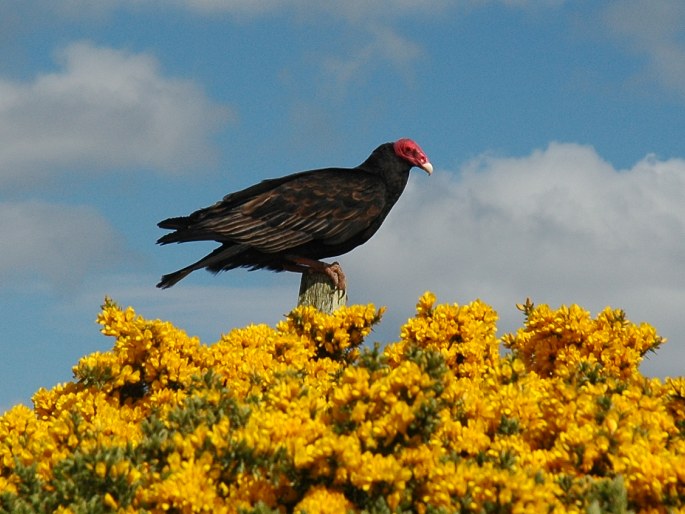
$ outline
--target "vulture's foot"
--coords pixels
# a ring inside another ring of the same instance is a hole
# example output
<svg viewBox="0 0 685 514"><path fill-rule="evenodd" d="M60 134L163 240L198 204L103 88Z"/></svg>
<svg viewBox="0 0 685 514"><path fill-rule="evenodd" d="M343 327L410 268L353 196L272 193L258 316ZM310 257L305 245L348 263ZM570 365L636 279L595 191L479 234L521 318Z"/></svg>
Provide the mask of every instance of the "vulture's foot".
<svg viewBox="0 0 685 514"><path fill-rule="evenodd" d="M338 262L330 264L311 259L299 257L292 257L288 259L294 264L291 270L301 272L310 272L321 273L327 275L336 289L344 291L346 290L346 278L341 266Z"/></svg>

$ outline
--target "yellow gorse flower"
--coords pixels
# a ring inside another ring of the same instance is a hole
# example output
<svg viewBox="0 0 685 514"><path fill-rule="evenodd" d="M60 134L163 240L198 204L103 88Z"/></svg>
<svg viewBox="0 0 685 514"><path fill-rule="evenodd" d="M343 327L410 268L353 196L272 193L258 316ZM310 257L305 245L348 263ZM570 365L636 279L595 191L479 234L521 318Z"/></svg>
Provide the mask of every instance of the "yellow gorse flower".
<svg viewBox="0 0 685 514"><path fill-rule="evenodd" d="M597 511L674 512L685 507L685 378L649 379L639 373L641 357L664 342L650 325L629 323L622 311L607 308L594 317L580 306L535 306L529 301L520 306L526 321L519 331L496 340L497 313L480 300L464 305L437 304L432 292L419 298L416 315L401 326L399 342L364 349L362 344L384 312L371 305L346 307L328 316L311 307L298 307L274 328L259 324L233 330L211 345L204 345L167 322L146 319L107 300L98 318L103 334L114 338L113 350L83 357L73 368L75 381L35 393L33 410L19 404L0 417L0 512L219 512L263 512L328 513L351 512L576 512ZM500 353L500 342L511 352Z"/></svg>

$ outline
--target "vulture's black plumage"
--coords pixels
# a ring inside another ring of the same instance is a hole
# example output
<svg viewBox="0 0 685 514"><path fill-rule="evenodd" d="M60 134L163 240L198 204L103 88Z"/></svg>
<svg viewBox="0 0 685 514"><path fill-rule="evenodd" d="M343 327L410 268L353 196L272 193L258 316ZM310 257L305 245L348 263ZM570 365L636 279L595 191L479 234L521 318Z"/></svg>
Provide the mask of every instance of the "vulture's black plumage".
<svg viewBox="0 0 685 514"><path fill-rule="evenodd" d="M334 168L306 171L275 179L266 180L248 188L228 195L214 205L197 211L186 217L169 218L159 223L158 227L175 230L157 240L161 244L206 240L218 241L222 245L195 263L163 277L157 286L163 288L171 287L194 270L204 268L215 273L240 267L281 271L288 270L301 272L311 269L327 273L338 288L344 288L344 276L339 266L322 263L320 259L341 255L367 241L377 230L405 188L411 167L418 166L430 174L432 167L426 155L416 143L406 138L380 146L357 168Z"/></svg>

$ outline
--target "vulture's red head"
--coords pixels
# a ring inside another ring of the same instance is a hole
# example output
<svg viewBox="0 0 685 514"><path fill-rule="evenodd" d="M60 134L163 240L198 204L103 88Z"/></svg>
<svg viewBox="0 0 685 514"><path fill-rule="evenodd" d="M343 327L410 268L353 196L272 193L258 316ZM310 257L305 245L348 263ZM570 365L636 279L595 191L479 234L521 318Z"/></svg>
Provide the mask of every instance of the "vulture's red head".
<svg viewBox="0 0 685 514"><path fill-rule="evenodd" d="M394 150L397 156L401 157L415 166L419 167L426 171L429 175L433 172L433 168L426 155L419 145L412 140L407 138L398 139L394 144Z"/></svg>

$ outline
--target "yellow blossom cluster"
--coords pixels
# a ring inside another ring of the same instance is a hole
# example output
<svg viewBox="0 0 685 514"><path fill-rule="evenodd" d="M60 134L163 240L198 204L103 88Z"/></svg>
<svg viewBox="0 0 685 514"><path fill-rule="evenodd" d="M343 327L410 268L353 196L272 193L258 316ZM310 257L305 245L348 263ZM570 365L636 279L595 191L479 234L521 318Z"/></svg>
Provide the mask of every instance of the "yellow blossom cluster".
<svg viewBox="0 0 685 514"><path fill-rule="evenodd" d="M435 296L427 292L419 299L416 315L400 328L400 340L382 348L361 346L383 314L372 305L345 307L328 316L311 307L298 307L276 326L254 325L231 331L207 346L166 322L146 319L107 300L98 318L103 334L114 338L113 350L84 357L74 367L74 381L34 394L34 409L19 405L0 416L0 512L117 513L378 513L621 512L668 513L685 509L685 378L649 379L638 372L643 355L663 342L650 325L629 323L622 311L607 309L594 317L576 305L556 309L524 303L525 325L513 334L496 339L497 314L480 300L466 305L436 304Z"/></svg>
<svg viewBox="0 0 685 514"><path fill-rule="evenodd" d="M507 347L516 350L529 369L543 376L569 377L582 364L592 367L599 365L604 373L623 379L627 379L636 374L641 359L646 352L657 347L662 341L653 327L645 323L638 326L627 321L622 310L607 307L594 320L589 312L577 305L563 306L555 311L545 305L535 308L529 299L525 304L517 306L527 315L525 327L519 329L516 335L505 336L504 343Z"/></svg>

